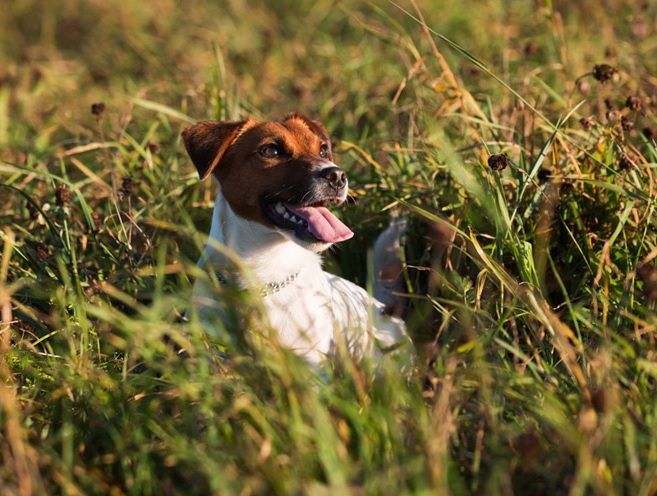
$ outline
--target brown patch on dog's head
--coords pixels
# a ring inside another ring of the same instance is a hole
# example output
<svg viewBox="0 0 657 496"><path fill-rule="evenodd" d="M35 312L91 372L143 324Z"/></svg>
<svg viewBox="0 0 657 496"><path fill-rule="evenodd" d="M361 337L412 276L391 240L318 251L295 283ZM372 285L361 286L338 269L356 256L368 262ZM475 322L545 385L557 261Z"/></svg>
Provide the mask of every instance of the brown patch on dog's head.
<svg viewBox="0 0 657 496"><path fill-rule="evenodd" d="M250 129L259 126L268 127L272 124L281 124L299 140L303 146L312 148L315 143L309 143L308 134L313 135L312 142L317 138L328 147L328 160L333 160L330 137L328 132L321 122L309 119L299 113L290 113L281 123L260 122L250 119L239 121L204 121L191 126L183 131L182 136L186 149L202 180L207 178L216 168L231 145ZM305 134L307 139L302 139Z"/></svg>
<svg viewBox="0 0 657 496"><path fill-rule="evenodd" d="M323 140L330 146L330 138L329 133L323 124L319 121L315 120L311 120L304 116L300 114L296 113L291 113L286 116L283 122L288 124L295 121L302 124L310 131L321 138Z"/></svg>

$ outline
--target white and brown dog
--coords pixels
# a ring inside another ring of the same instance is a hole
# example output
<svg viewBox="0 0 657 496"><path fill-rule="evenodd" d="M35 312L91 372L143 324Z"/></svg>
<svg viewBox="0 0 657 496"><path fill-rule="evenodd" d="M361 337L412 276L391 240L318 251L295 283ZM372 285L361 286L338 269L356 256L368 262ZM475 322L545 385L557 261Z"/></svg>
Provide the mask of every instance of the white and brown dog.
<svg viewBox="0 0 657 496"><path fill-rule="evenodd" d="M235 254L244 269L238 275L238 285L261 295L269 327L276 332L279 342L292 350L313 366L319 366L327 356L334 356L342 343L356 359L367 357L377 358L388 349L412 346L400 319L386 315L385 307L357 285L322 270L320 253L335 243L352 238L353 232L327 209L327 204L340 205L347 199L348 182L344 171L334 164L329 135L323 124L292 113L281 122L261 122L254 120L201 122L186 129L182 136L188 153L202 180L213 174L219 184L208 244L198 264L205 270L223 274L232 265L228 253ZM212 334L212 321L222 317L225 311L208 281L199 280L194 285L193 308L206 333Z"/></svg>

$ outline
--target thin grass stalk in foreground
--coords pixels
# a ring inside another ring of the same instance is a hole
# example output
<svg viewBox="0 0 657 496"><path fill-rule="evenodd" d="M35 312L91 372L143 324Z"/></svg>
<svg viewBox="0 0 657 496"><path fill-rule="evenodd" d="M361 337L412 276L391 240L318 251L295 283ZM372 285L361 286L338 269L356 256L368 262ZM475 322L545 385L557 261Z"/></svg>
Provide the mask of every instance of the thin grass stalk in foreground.
<svg viewBox="0 0 657 496"><path fill-rule="evenodd" d="M12 284L8 283L9 266L14 246L15 238L12 231L5 231L3 238L3 252L0 266L0 417L4 440L8 444L2 449L4 465L12 468L16 480L6 480L2 483L7 487L16 486L18 494L28 496L45 490L39 472L37 463L38 455L28 441L28 437L22 422L21 405L17 393L12 371L8 362L8 356L11 350L12 328L13 317L12 312Z"/></svg>

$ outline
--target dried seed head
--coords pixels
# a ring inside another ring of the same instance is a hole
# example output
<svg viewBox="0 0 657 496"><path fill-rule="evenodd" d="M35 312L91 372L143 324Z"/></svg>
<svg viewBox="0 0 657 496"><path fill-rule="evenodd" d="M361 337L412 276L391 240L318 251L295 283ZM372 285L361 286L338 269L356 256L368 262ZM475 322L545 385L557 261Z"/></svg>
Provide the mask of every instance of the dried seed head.
<svg viewBox="0 0 657 496"><path fill-rule="evenodd" d="M92 220L94 224L96 230L99 230L101 226L101 221L99 216L96 212L92 212L91 215Z"/></svg>
<svg viewBox="0 0 657 496"><path fill-rule="evenodd" d="M642 106L642 102L640 97L636 96L628 96L628 97L626 101L625 106L631 110L637 112L641 110Z"/></svg>
<svg viewBox="0 0 657 496"><path fill-rule="evenodd" d="M132 176L128 175L123 178L120 190L120 194L123 196L130 196L132 193L133 186L134 184Z"/></svg>
<svg viewBox="0 0 657 496"><path fill-rule="evenodd" d="M529 40L526 44L524 48L524 51L525 55L530 55L534 53L538 50L538 44L533 40Z"/></svg>
<svg viewBox="0 0 657 496"><path fill-rule="evenodd" d="M160 148L159 144L153 141L149 141L147 144L147 147L151 154L156 154L158 153Z"/></svg>
<svg viewBox="0 0 657 496"><path fill-rule="evenodd" d="M515 185L511 183L505 183L503 186L504 195L506 199L510 202L513 201L516 195L517 191L517 189Z"/></svg>
<svg viewBox="0 0 657 496"><path fill-rule="evenodd" d="M65 184L60 184L57 188L55 195L56 201L56 205L60 207L65 207L69 205L71 200L72 195L71 192Z"/></svg>
<svg viewBox="0 0 657 496"><path fill-rule="evenodd" d="M607 109L610 110L617 110L617 108L616 104L613 99L608 97L604 99L604 103Z"/></svg>
<svg viewBox="0 0 657 496"><path fill-rule="evenodd" d="M29 213L30 219L35 220L38 218L40 213L38 208L31 202L26 202L26 207Z"/></svg>
<svg viewBox="0 0 657 496"><path fill-rule="evenodd" d="M588 129L592 127L596 122L596 120L594 116L590 116L588 117L584 117L580 119L580 123L584 129Z"/></svg>
<svg viewBox="0 0 657 496"><path fill-rule="evenodd" d="M542 183L550 179L551 175L552 175L550 170L545 168L541 168L538 172L537 174L537 178L540 183Z"/></svg>
<svg viewBox="0 0 657 496"><path fill-rule="evenodd" d="M636 158L632 155L628 154L624 154L620 157L618 166L620 170L628 170L637 166Z"/></svg>
<svg viewBox="0 0 657 496"><path fill-rule="evenodd" d="M561 182L560 192L563 196L564 195L568 194L574 191L573 179L569 178L563 178Z"/></svg>
<svg viewBox="0 0 657 496"><path fill-rule="evenodd" d="M501 171L502 170L509 166L510 162L507 155L504 153L492 154L488 159L488 166L493 170Z"/></svg>
<svg viewBox="0 0 657 496"><path fill-rule="evenodd" d="M622 116L621 119L621 125L623 129L623 130L628 131L634 128L634 121L630 118L626 116Z"/></svg>
<svg viewBox="0 0 657 496"><path fill-rule="evenodd" d="M99 118L102 117L103 114L106 108L106 104L102 102L92 103L91 110L92 114Z"/></svg>
<svg viewBox="0 0 657 496"><path fill-rule="evenodd" d="M607 64L598 64L593 67L592 73L594 78L603 84L611 79L616 77L618 73L617 69Z"/></svg>
<svg viewBox="0 0 657 496"><path fill-rule="evenodd" d="M35 251L38 259L40 262L47 260L50 255L50 251L49 247L45 242L41 241L40 240L35 247Z"/></svg>
<svg viewBox="0 0 657 496"><path fill-rule="evenodd" d="M642 263L637 266L636 273L637 277L643 282L643 294L647 301L650 302L657 300L657 269L649 263Z"/></svg>
<svg viewBox="0 0 657 496"><path fill-rule="evenodd" d="M651 141L655 141L657 138L657 128L656 128L647 127L642 130L643 135L645 136L647 140Z"/></svg>

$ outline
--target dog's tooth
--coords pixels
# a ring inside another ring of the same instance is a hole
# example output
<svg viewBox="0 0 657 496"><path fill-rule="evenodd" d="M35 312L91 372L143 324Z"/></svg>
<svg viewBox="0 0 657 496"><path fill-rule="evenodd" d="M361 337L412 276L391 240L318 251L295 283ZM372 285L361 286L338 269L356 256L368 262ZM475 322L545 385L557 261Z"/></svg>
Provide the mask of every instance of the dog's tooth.
<svg viewBox="0 0 657 496"><path fill-rule="evenodd" d="M290 214L286 209L282 215L285 219L289 219L290 218Z"/></svg>
<svg viewBox="0 0 657 496"><path fill-rule="evenodd" d="M275 206L275 210L278 214L282 215L285 214L286 210L285 208L281 202L277 202Z"/></svg>
<svg viewBox="0 0 657 496"><path fill-rule="evenodd" d="M294 215L292 215L289 220L292 222L297 223L299 223L299 219Z"/></svg>

